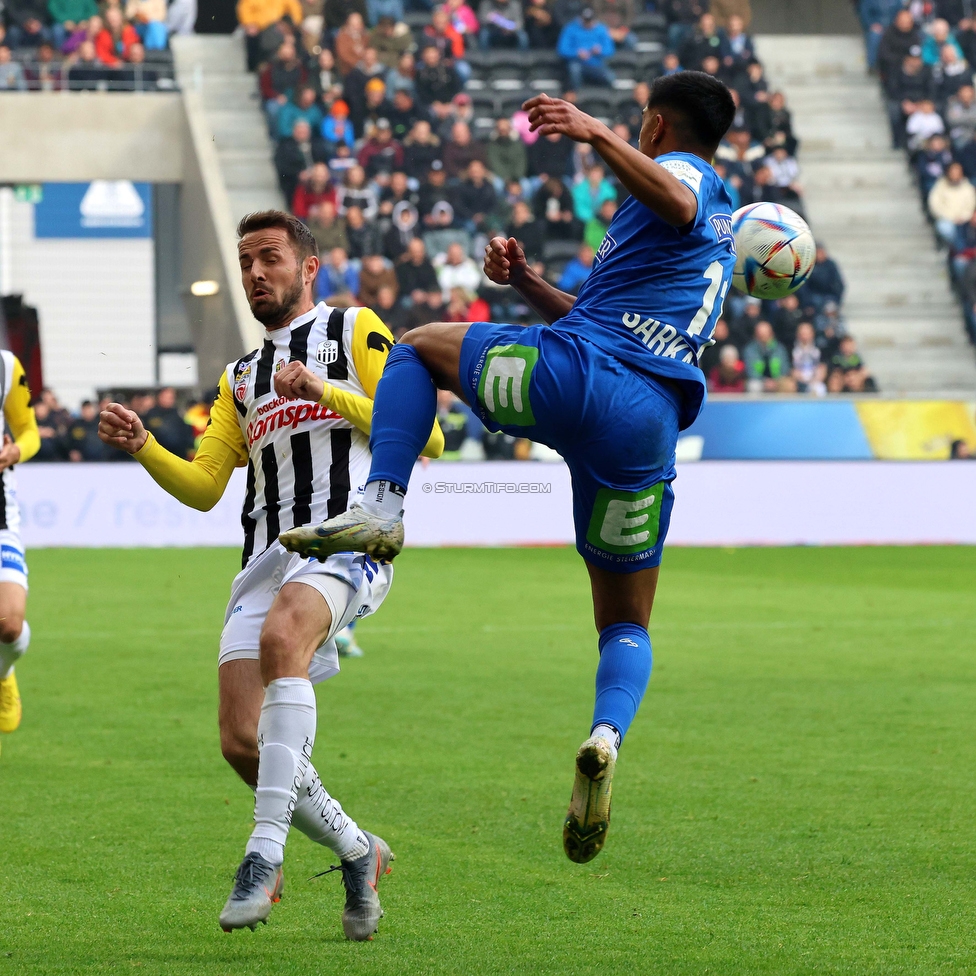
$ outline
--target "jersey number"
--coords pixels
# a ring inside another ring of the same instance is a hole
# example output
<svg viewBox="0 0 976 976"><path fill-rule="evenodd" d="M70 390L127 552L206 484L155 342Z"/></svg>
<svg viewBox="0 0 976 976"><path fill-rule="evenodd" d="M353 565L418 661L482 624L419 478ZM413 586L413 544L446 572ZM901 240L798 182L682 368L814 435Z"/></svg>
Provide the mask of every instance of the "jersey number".
<svg viewBox="0 0 976 976"><path fill-rule="evenodd" d="M721 298L723 302L729 286L729 281L725 281L723 286L724 270L721 262L716 261L708 266L703 276L709 283L704 295L703 303L689 327L687 332L691 336L696 336L701 333L712 315L716 299L721 288Z"/></svg>

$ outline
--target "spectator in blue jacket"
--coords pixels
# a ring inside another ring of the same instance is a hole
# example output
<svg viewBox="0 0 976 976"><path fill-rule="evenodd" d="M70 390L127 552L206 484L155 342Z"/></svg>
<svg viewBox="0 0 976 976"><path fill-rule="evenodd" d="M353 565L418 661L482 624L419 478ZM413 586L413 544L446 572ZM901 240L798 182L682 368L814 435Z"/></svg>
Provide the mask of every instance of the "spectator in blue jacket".
<svg viewBox="0 0 976 976"><path fill-rule="evenodd" d="M280 108L277 117L278 138L284 138L291 135L296 121L307 121L312 132L316 132L320 129L323 119L323 114L317 103L317 94L314 88L305 85L297 90L293 101L288 102Z"/></svg>
<svg viewBox="0 0 976 976"><path fill-rule="evenodd" d="M591 273L594 259L594 249L586 244L581 244L576 257L569 261L557 283L557 288L568 293L575 295Z"/></svg>
<svg viewBox="0 0 976 976"><path fill-rule="evenodd" d="M603 203L608 200L616 202L617 196L616 191L611 183L606 177L604 167L600 165L594 165L589 170L585 178L574 185L572 191L575 216L585 224L595 217Z"/></svg>
<svg viewBox="0 0 976 976"><path fill-rule="evenodd" d="M580 17L566 24L560 35L557 47L558 54L566 61L570 88L578 91L585 81L598 85L613 86L614 75L604 63L606 59L613 55L615 48L614 43L605 25L596 20L592 9L588 7L582 10Z"/></svg>

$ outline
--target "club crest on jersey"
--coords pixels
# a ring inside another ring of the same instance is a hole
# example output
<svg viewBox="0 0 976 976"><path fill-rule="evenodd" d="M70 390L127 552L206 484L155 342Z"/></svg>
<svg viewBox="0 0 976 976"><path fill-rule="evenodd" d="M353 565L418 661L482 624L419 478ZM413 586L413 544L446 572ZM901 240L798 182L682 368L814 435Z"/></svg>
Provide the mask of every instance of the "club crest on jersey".
<svg viewBox="0 0 976 976"><path fill-rule="evenodd" d="M242 383L251 373L251 363L246 363L238 369L235 375L235 383Z"/></svg>
<svg viewBox="0 0 976 976"><path fill-rule="evenodd" d="M337 340L331 339L320 342L317 346L315 356L316 362L323 366L327 366L337 362L339 355L339 345Z"/></svg>
<svg viewBox="0 0 976 976"><path fill-rule="evenodd" d="M276 361L274 372L276 373L280 372L282 368L286 365L286 361L283 359Z"/></svg>
<svg viewBox="0 0 976 976"><path fill-rule="evenodd" d="M736 254L735 241L732 225L732 219L731 215L723 214L716 214L709 217L709 221L716 236L717 242L729 242L732 253Z"/></svg>

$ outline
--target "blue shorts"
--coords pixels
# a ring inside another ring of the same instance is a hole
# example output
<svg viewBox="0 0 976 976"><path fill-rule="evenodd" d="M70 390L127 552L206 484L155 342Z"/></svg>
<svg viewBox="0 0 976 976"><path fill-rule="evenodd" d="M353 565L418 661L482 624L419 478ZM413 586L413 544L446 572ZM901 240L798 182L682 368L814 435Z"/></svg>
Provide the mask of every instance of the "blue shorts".
<svg viewBox="0 0 976 976"><path fill-rule="evenodd" d="M581 336L545 326L519 326L481 322L470 325L462 344L459 375L470 405L489 429L540 442L561 453L572 474L577 549L587 562L608 570L625 573L659 565L673 505L674 454L679 430L680 396L668 382L632 369Z"/></svg>

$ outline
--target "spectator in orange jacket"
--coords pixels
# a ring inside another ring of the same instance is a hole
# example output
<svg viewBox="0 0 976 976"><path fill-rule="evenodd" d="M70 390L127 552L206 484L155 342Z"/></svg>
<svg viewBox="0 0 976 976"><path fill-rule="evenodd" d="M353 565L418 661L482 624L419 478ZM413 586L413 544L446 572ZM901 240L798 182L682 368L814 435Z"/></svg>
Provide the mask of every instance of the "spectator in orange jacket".
<svg viewBox="0 0 976 976"><path fill-rule="evenodd" d="M105 12L105 26L95 39L96 55L101 64L111 67L118 67L122 60L128 60L129 50L132 44L140 44L140 39L135 29L129 24L125 23L121 9L117 7L108 7Z"/></svg>
<svg viewBox="0 0 976 976"><path fill-rule="evenodd" d="M249 28L261 31L286 17L290 18L294 26L298 27L303 21L303 14L301 5L298 0L238 0L237 7L237 17L239 22L246 30Z"/></svg>

